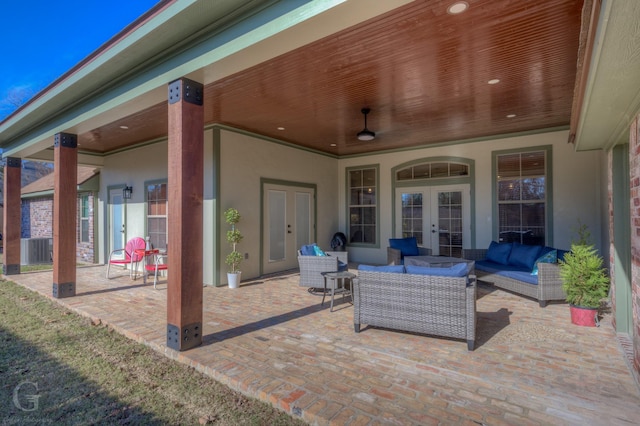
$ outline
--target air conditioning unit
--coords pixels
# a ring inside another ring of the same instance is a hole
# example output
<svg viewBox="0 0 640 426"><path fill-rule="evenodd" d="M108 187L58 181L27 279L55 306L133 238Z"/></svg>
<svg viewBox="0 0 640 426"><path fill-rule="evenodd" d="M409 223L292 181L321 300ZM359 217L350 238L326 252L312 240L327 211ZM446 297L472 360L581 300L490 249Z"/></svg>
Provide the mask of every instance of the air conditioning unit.
<svg viewBox="0 0 640 426"><path fill-rule="evenodd" d="M53 242L53 238L32 238L30 239L21 239L21 265L43 264L52 263Z"/></svg>

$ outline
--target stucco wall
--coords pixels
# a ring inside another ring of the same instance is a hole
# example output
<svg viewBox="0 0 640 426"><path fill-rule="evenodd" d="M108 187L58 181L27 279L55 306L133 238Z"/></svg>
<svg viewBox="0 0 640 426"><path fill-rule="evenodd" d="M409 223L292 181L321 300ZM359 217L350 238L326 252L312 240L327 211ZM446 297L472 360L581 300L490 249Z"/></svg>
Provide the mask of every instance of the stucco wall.
<svg viewBox="0 0 640 426"><path fill-rule="evenodd" d="M132 198L126 201L125 241L137 236L144 237L146 232L145 225L145 182L149 181L167 179L167 141L162 141L145 146L115 154L105 158L104 166L101 171L100 192L98 203L99 217L98 229L99 241L99 261L106 262L109 252L109 239L107 226L108 214L107 210L108 194L110 188L127 185L133 188Z"/></svg>
<svg viewBox="0 0 640 426"><path fill-rule="evenodd" d="M488 246L492 239L492 151L552 145L553 209L553 240L549 244L559 248L569 249L571 240L576 237L574 231L578 219L589 227L597 248L607 254L608 248L603 248L603 220L600 206L602 190L602 182L606 180L601 151L575 152L573 145L567 143L568 131L553 132L478 142L352 158L339 160L338 182L345 182L345 168L363 165L380 164L380 238L380 248L349 248L350 259L360 262L385 263L387 240L393 236L391 208L392 177L391 169L399 164L422 158L449 156L471 159L475 161L475 185L476 195L475 212L476 246L482 248ZM339 184L340 226L346 228L344 184Z"/></svg>
<svg viewBox="0 0 640 426"><path fill-rule="evenodd" d="M222 130L220 134L221 145L220 150L221 165L220 182L220 201L222 211L231 206L237 208L243 216L241 229L244 236L240 249L244 253L249 253L249 259L242 262L243 278L259 276L260 240L260 216L261 178L317 185L317 243L324 247L328 247L332 236L338 229L338 212L337 199L338 179L337 160L326 156L289 147L245 134ZM226 274L226 266L223 261L229 249L223 245L220 250L221 274ZM221 282L226 282L226 276L220 276Z"/></svg>
<svg viewBox="0 0 640 426"><path fill-rule="evenodd" d="M224 222L216 229L214 214L218 205L222 211L232 205L242 213L242 232L244 237L240 250L250 256L242 262L243 279L257 277L260 272L260 178L317 184L317 233L319 242L328 244L338 225L336 200L337 176L337 159L297 149L246 134L227 130L206 130L205 134L203 215L204 255L203 275L205 284L226 284L226 266L223 261L228 251L224 237L226 230ZM105 165L101 172L101 183L99 209L102 213L99 224L100 246L100 258L104 262L108 253L107 204L109 188L127 185L133 186L132 198L126 202L126 239L145 235L144 185L146 181L167 179L167 141L162 141L110 156L105 159ZM214 238L218 231L222 232L218 245ZM215 193L215 184L219 176L219 194ZM214 172L217 163L221 165L219 175ZM215 276L215 258L220 268Z"/></svg>

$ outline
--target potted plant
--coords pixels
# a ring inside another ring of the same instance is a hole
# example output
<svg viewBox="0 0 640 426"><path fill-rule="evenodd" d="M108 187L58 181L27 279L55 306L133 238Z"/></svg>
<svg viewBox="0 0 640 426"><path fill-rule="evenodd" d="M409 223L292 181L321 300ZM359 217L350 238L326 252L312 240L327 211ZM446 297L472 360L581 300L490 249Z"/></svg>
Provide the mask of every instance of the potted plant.
<svg viewBox="0 0 640 426"><path fill-rule="evenodd" d="M229 208L224 213L226 223L231 225L231 229L227 231L227 242L231 244L232 250L226 257L225 262L230 268L227 274L229 287L232 288L237 288L239 284L241 275L241 271L237 269L243 258L242 253L238 252L236 248L238 243L244 238L237 228L237 223L240 221L241 217L237 209L233 208Z"/></svg>
<svg viewBox="0 0 640 426"><path fill-rule="evenodd" d="M577 325L592 326L599 326L598 313L602 300L608 296L609 278L603 265L603 259L598 253L593 244L589 243L589 234L584 224L578 228L579 241L571 244L571 251L565 254L564 259L559 261L560 265L560 275L562 282L562 287L566 295L566 300L570 305L572 323Z"/></svg>

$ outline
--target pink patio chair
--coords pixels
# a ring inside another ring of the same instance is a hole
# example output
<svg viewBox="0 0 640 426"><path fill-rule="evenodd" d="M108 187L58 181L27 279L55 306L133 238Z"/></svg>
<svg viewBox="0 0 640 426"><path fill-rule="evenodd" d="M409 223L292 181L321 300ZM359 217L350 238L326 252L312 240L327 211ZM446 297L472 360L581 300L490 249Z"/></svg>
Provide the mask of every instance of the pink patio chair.
<svg viewBox="0 0 640 426"><path fill-rule="evenodd" d="M106 278L110 280L109 273L111 264L120 265L124 268L128 265L130 265L130 277L134 279L133 273L134 269L137 269L137 264L141 261L143 256L135 251L141 249L144 251L146 244L145 240L140 237L134 237L127 242L124 249L116 249L111 252L109 257ZM115 259L114 255L119 255ZM119 257L123 254L123 257Z"/></svg>

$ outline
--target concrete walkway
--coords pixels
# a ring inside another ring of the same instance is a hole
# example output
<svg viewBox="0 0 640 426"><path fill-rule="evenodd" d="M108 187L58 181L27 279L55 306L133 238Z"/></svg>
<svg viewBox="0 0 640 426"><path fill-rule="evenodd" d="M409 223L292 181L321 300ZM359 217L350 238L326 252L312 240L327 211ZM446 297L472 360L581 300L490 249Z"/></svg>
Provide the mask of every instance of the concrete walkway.
<svg viewBox="0 0 640 426"><path fill-rule="evenodd" d="M483 284L479 286L477 307L478 317L476 350L468 353L466 342L365 327L359 335L353 332L353 307L338 297L334 312L329 312L328 302L320 306L321 298L298 286L298 276L294 273L245 282L238 289L204 287L203 346L181 353L166 348L166 281L159 283L157 291L140 279L133 281L127 275L107 281L104 266L78 268L76 297L57 301L75 311L111 327L250 396L266 401L312 424L327 425L426 425L430 424L543 425L640 425L640 391L611 324L611 317L605 316L599 329L571 325L567 304L553 304L541 309L536 302ZM10 276L11 280L49 297L52 291L51 271Z"/></svg>

